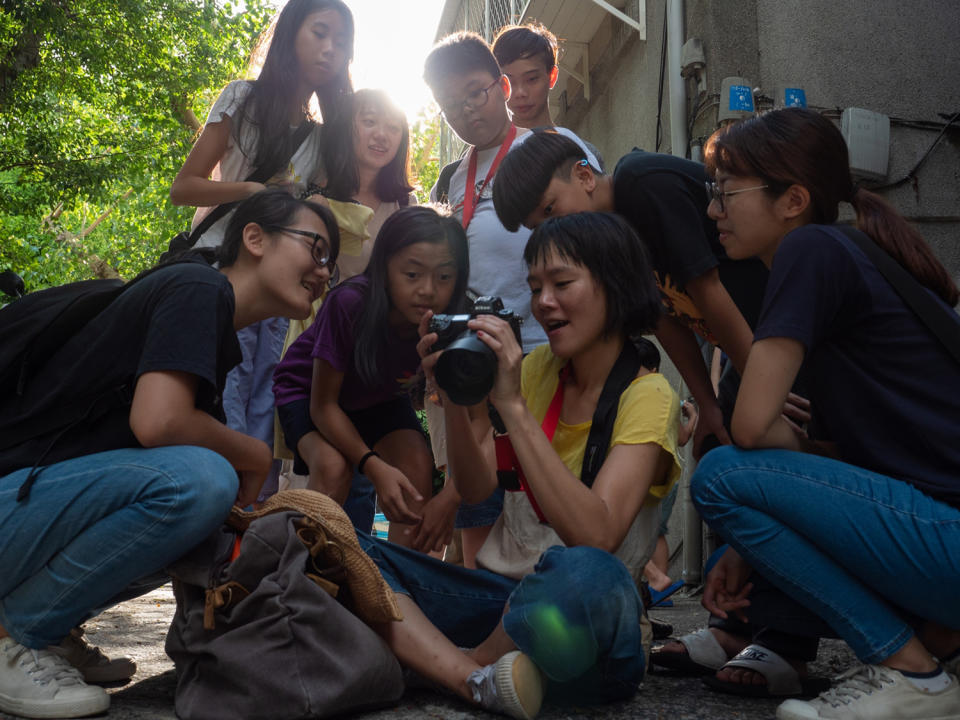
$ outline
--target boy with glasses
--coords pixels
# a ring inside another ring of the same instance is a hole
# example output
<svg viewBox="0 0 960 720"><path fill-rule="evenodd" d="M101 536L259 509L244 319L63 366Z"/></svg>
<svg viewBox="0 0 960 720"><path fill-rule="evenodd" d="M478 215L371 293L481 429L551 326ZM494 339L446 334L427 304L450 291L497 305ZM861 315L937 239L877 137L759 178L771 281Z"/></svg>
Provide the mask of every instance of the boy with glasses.
<svg viewBox="0 0 960 720"><path fill-rule="evenodd" d="M450 128L469 146L463 158L443 168L431 194L431 200L447 203L464 226L468 238L470 267L468 293L471 297L500 296L506 308L522 317L522 344L524 355L547 341L544 331L532 316L526 279L527 271L522 255L530 231L526 228L506 229L498 219L492 201L492 194L500 164L513 143L530 133L512 122L507 107L510 96L510 84L486 42L476 33L460 32L448 36L435 46L425 61L424 76ZM485 503L460 507L455 525L462 533L464 566L475 567L474 558L501 510L503 491L498 489ZM442 447L443 422L438 422L436 410L429 409L431 437ZM437 457L437 463L443 465L443 457Z"/></svg>
<svg viewBox="0 0 960 720"><path fill-rule="evenodd" d="M474 296L493 295L501 297L505 307L523 317L522 335L525 354L546 341L546 337L530 313L522 251L529 234L527 228L508 230L500 223L493 208L492 193L498 168L514 140L529 131L511 123L506 103L510 96L510 85L485 41L476 33L458 32L445 38L432 50L425 62L424 79L431 89L448 125L470 147L451 175L445 193L434 186L430 200L447 202L466 230L470 251L470 269L469 290Z"/></svg>

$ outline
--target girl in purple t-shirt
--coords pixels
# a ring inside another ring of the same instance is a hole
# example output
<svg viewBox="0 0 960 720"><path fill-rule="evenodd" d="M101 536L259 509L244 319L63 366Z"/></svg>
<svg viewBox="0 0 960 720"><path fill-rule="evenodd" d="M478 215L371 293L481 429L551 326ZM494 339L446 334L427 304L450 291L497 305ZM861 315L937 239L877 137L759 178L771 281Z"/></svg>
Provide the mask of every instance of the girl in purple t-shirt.
<svg viewBox="0 0 960 720"><path fill-rule="evenodd" d="M466 239L461 224L426 207L402 208L386 220L378 236L366 271L330 292L313 324L291 346L274 374L274 390L280 421L288 445L295 456L295 472L310 474L308 488L324 492L342 504L349 492L354 466L371 479L390 525L390 539L408 545L425 533L408 531L403 525L433 524L450 514L441 511L448 497L425 502L432 494L432 457L407 391L419 368L417 325L428 310L437 313L458 311L464 302L469 269Z"/></svg>

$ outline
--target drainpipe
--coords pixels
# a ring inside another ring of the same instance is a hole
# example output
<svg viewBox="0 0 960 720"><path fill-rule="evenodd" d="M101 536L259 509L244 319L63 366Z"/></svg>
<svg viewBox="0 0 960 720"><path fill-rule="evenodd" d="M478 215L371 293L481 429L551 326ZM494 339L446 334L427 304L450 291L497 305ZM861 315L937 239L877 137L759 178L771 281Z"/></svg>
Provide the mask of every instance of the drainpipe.
<svg viewBox="0 0 960 720"><path fill-rule="evenodd" d="M684 0L667 0L667 48L669 83L669 100L672 155L686 157L688 140L687 135L687 119L685 82L681 74L681 51L684 41Z"/></svg>
<svg viewBox="0 0 960 720"><path fill-rule="evenodd" d="M688 148L686 94L685 82L681 74L681 49L684 42L684 0L667 0L667 61L669 85L669 105L672 155L686 157ZM683 523L683 566L682 577L687 585L697 585L701 582L702 568L702 523L690 499L689 482L693 467L684 472L682 491Z"/></svg>

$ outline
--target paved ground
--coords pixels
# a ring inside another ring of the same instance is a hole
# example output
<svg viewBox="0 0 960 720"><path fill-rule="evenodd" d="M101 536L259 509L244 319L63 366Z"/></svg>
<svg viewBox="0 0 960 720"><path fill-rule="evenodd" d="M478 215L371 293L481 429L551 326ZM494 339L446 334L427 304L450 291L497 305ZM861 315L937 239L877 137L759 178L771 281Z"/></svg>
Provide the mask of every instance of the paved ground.
<svg viewBox="0 0 960 720"><path fill-rule="evenodd" d="M130 655L138 661L139 669L131 683L111 690L113 701L108 720L175 720L173 701L175 685L173 665L163 651L163 641L174 606L171 588L167 586L145 596L113 608L87 624L87 637L110 653ZM546 707L539 717L548 720L612 719L671 720L715 719L756 720L773 718L777 702L768 700L748 700L720 694L707 689L698 679L655 674L648 676L632 702L587 709L561 709ZM424 691L409 691L397 708L354 716L360 720L453 720L496 717L470 707L456 699ZM673 624L677 633L694 630L703 622L704 612L696 599L679 599L675 608L657 610L654 617ZM832 675L848 667L854 659L844 645L837 641L824 641L819 662L812 668L817 674Z"/></svg>

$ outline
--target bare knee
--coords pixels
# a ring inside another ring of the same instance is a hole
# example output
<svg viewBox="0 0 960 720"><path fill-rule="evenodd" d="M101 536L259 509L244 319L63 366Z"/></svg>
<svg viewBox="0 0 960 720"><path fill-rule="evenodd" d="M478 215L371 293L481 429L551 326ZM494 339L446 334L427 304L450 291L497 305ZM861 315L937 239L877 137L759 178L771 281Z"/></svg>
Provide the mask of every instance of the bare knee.
<svg viewBox="0 0 960 720"><path fill-rule="evenodd" d="M352 477L352 468L342 454L330 444L317 432L310 432L298 442L298 452L309 468L308 488L328 495L342 505L348 496Z"/></svg>

